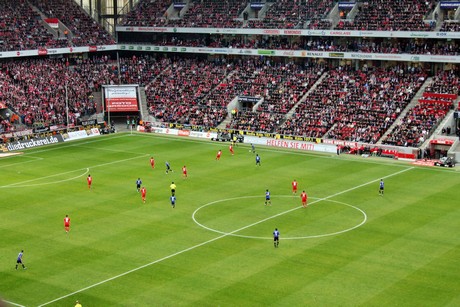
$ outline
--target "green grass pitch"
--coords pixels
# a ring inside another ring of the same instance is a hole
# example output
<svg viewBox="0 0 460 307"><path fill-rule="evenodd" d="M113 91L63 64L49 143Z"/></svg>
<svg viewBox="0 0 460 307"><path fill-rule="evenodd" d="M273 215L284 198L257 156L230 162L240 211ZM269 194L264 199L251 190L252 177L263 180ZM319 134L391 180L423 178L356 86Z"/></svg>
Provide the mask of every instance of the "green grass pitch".
<svg viewBox="0 0 460 307"><path fill-rule="evenodd" d="M254 156L245 144L235 147L235 156L230 156L227 144L146 134L117 134L28 150L19 156L0 159L0 297L19 306L73 306L78 299L84 306L431 306L460 306L460 176L458 169L424 168L391 160L319 154L255 147L262 159L260 168L256 166ZM299 192L305 189L309 196L309 207L302 209L299 195L292 196L291 183L294 178L299 182ZM147 202L143 204L134 184L139 176L147 190ZM169 186L173 180L177 185L177 208L171 208ZM16 256L22 248L27 269L15 270ZM280 247L274 249L272 233L276 227L281 231ZM66 213L71 219L71 230L67 235L62 224ZM266 188L272 193L272 206L264 206L264 195ZM385 181L385 196L378 196L378 184L382 177ZM165 174L165 160L170 162L174 173ZM93 178L92 190L87 189L86 178L89 173ZM188 169L188 178L183 180L181 169L184 164ZM149 159L151 155L156 159L155 169L150 168ZM221 160L216 162L215 155L220 148L223 152Z"/></svg>

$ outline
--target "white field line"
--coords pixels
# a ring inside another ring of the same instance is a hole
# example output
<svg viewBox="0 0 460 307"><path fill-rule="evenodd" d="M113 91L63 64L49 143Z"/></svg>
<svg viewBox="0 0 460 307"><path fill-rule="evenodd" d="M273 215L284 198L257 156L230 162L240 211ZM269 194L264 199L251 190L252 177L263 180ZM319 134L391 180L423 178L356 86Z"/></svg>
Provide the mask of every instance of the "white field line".
<svg viewBox="0 0 460 307"><path fill-rule="evenodd" d="M222 238L224 238L238 232L259 224L276 217L292 211L299 208L294 208L277 214L259 221L240 228L230 232L204 242L195 245L177 252L153 261L138 267L117 275L88 286L57 298L52 300L41 304L37 307L45 306L68 297L95 287L121 277L137 271L163 261L182 254L213 242ZM320 199L324 200L349 192L355 190L367 185L380 181L380 179L383 179L398 175L413 169L415 167L411 167L392 174L372 180L368 182L331 195Z"/></svg>
<svg viewBox="0 0 460 307"><path fill-rule="evenodd" d="M24 307L26 306L22 305L9 301L5 300L2 300L8 304L20 307Z"/></svg>
<svg viewBox="0 0 460 307"><path fill-rule="evenodd" d="M0 168L2 168L19 165L20 164L24 164L28 163L37 162L37 160L43 160L45 159L40 157L36 157L30 156L23 155L19 156L14 156L3 158L4 159L15 158L20 157L31 158L36 160L31 160L27 161L17 162L9 164L1 165Z"/></svg>
<svg viewBox="0 0 460 307"><path fill-rule="evenodd" d="M147 154L143 154L145 155L136 156L136 157L119 160L114 161L96 165L88 167L60 173L42 177L32 179L20 182L15 183L8 185L0 186L0 188L19 187L23 184L36 181L54 177L63 175L83 170L87 172L91 169L105 166L118 163L136 159L151 156ZM82 175L78 176L79 177Z"/></svg>
<svg viewBox="0 0 460 307"><path fill-rule="evenodd" d="M198 222L195 216L197 212L203 208L217 203L222 202L240 199L253 198L260 198L260 196L240 196L242 197L237 197L225 199L220 200L211 202L202 206L198 208L193 212L192 217L193 221L199 226L210 231L221 234L227 234L232 236L251 239L255 239L272 240L272 237L265 237L251 236L235 234L229 234L226 232L214 229L206 226ZM367 220L367 214L361 209L355 206L342 202L337 201L329 200L330 202L337 203L350 207L356 210L362 214L364 218L360 223L352 227L346 228L346 229L330 233L316 235L297 237L287 237L283 236L283 240L292 240L307 239L324 237L336 235L344 233L355 229L365 224ZM315 200L308 203L308 207L314 204L328 199L324 198L308 197ZM283 215L299 209L303 208L303 206L296 206L296 207L285 211L280 213L275 216ZM277 197L293 198L299 196L285 195L275 195L274 198Z"/></svg>
<svg viewBox="0 0 460 307"><path fill-rule="evenodd" d="M86 171L79 175L66 179L53 181L49 181L40 183L30 184L23 184L24 182L15 183L8 185L4 186L0 186L0 190L2 188L20 188L27 187L40 186L54 184L70 181L80 178L84 176L90 172L89 168L87 168ZM28 180L31 181L36 181L34 180Z"/></svg>

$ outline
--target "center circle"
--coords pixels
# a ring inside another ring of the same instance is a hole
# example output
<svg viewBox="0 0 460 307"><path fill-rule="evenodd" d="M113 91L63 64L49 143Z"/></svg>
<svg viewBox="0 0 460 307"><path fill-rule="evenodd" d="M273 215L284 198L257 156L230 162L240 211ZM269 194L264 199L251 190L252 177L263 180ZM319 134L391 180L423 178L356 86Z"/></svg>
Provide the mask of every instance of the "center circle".
<svg viewBox="0 0 460 307"><path fill-rule="evenodd" d="M229 232L222 231L205 225L204 223L200 223L197 219L197 213L201 210L207 207L221 203L235 201L244 199L261 198L260 196L243 196L218 200L210 202L199 207L193 212L192 217L193 221L199 226L205 229L222 235L253 239L268 240L272 240L273 237L254 236L238 234L241 231L264 222L278 217L299 209L308 210L313 205L320 202L337 204L351 208L359 213L362 217L357 223L352 226L343 228L336 231L322 233L313 235L282 237L283 240L294 240L318 238L332 236L342 234L350 231L362 226L367 220L367 215L362 209L347 203L326 198L309 197L309 200L314 200L309 202L309 205L306 209L301 206L297 206L278 213L273 214L258 221ZM278 195L271 198L292 198L298 196L286 195Z"/></svg>

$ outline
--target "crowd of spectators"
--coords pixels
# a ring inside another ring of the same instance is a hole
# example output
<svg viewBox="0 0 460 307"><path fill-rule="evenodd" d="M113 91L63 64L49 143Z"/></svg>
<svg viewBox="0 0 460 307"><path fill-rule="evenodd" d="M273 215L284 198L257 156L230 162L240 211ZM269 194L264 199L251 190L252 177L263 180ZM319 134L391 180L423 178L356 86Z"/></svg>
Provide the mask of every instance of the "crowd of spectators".
<svg viewBox="0 0 460 307"><path fill-rule="evenodd" d="M192 6L187 11L181 19L174 19L168 20L168 26L189 27L229 28L242 27L243 25L243 20L238 20L236 19L246 6L247 2L239 0L227 0L223 1L205 0L194 1Z"/></svg>
<svg viewBox="0 0 460 307"><path fill-rule="evenodd" d="M112 37L94 20L88 15L72 0L60 0L56 1L44 0L42 1L34 0L29 1L34 5L46 16L52 18L57 18L67 26L71 32L66 35L60 35L61 32L57 30L54 33L45 26L45 22L39 12L33 9L29 2L25 0L0 0L0 4L2 8L0 14L0 51L31 50L45 48L60 48L74 46L78 46L111 44L115 43Z"/></svg>
<svg viewBox="0 0 460 307"><path fill-rule="evenodd" d="M460 22L444 22L441 27L440 32L460 32Z"/></svg>
<svg viewBox="0 0 460 307"><path fill-rule="evenodd" d="M222 60L209 61L205 61L197 59L170 59L170 65L153 81L145 87L149 110L151 114L161 121L210 127L216 127L227 115L227 107L228 102L221 99L215 100L208 97L209 93L216 87L220 85L230 71L232 71L232 64Z"/></svg>
<svg viewBox="0 0 460 307"><path fill-rule="evenodd" d="M431 84L426 87L426 91L428 92L446 94L451 94L460 95L460 72L459 67L455 66L456 67L448 70L439 71L432 79Z"/></svg>
<svg viewBox="0 0 460 307"><path fill-rule="evenodd" d="M0 99L21 118L20 122L30 127L37 123L41 123L45 125L54 125L65 124L67 120L66 103L69 107L69 124L76 124L78 118L93 115L96 111L96 103L93 99L92 93L101 90L102 85L125 83L138 83L142 85L151 81L165 66L163 60L152 57L140 57L120 58L120 69L115 61L107 56L82 59L69 62L65 59L34 59L7 61L0 62L0 83L2 90L0 94Z"/></svg>
<svg viewBox="0 0 460 307"><path fill-rule="evenodd" d="M331 29L332 27L332 22L329 20L324 20L317 18L312 18L308 23L306 28L313 30L318 29Z"/></svg>
<svg viewBox="0 0 460 307"><path fill-rule="evenodd" d="M436 1L434 0L420 1L416 0L398 1L374 0L367 0L361 4L358 13L352 21L341 20L335 29L352 30L366 30L389 31L430 31L434 29L435 24L426 24L423 19L426 14L434 8Z"/></svg>
<svg viewBox="0 0 460 307"><path fill-rule="evenodd" d="M245 69L243 74L237 73L232 76L238 83L229 84L237 90L232 95L239 96L253 96L263 98L263 102L254 109L240 110L236 116L232 118L226 128L255 131L274 132L279 125L283 123L287 113L295 106L317 80L321 75L324 69L324 65L312 62L308 62L304 64L298 64L293 62L281 63L264 62L260 60L258 68L254 70Z"/></svg>
<svg viewBox="0 0 460 307"><path fill-rule="evenodd" d="M247 27L251 28L288 28L286 29L299 28L303 24L304 18L306 14L306 5L301 5L299 1L285 0L278 0L271 5L266 14L264 18L259 20L249 20Z"/></svg>
<svg viewBox="0 0 460 307"><path fill-rule="evenodd" d="M112 44L116 42L109 33L99 24L93 19L73 0L28 0L49 18L58 18L70 31L65 38L71 41L68 45L73 46L101 45Z"/></svg>
<svg viewBox="0 0 460 307"><path fill-rule="evenodd" d="M161 121L209 127L217 127L227 116L227 105L239 96L253 97L258 102L240 109L231 119L225 128L345 140L375 144L401 114L425 80L426 74L421 68L408 66L368 67L364 65L359 70L347 65L329 69L315 89L307 93L326 70L323 64L311 61L300 63L278 59L267 59L255 57L207 60L196 58L174 58L135 55L128 57L120 57L119 63L107 56L74 60L60 59L31 59L0 62L0 100L16 112L28 127L40 122L49 125L66 124L66 102L69 106L69 124L76 124L78 118L96 113L96 103L92 98L92 92L100 91L103 84L128 84L137 83L146 86L147 101L150 113ZM438 72L427 87L423 98L416 107L412 108L382 143L404 146L418 146L423 142L451 108L459 92L460 76L458 68ZM8 119L4 118L0 122L2 131L10 130L12 126ZM440 98L435 95L454 95Z"/></svg>
<svg viewBox="0 0 460 307"><path fill-rule="evenodd" d="M460 93L459 80L460 82L460 75L458 70L447 70L439 71L433 78L430 84L425 88L425 92L417 105L410 109L408 112L381 143L386 144L401 146L417 147L422 144L445 117L448 112L455 107L454 103Z"/></svg>
<svg viewBox="0 0 460 307"><path fill-rule="evenodd" d="M10 120L5 116L4 118L0 113L0 133L2 133L9 132L12 126ZM1 143L1 139L0 141Z"/></svg>
<svg viewBox="0 0 460 307"><path fill-rule="evenodd" d="M330 10L333 6L333 0L324 1L320 0L295 1L289 0L279 0L270 5L264 18L258 18L256 10L256 18L250 18L246 24L240 16L243 11L250 2L242 0L227 0L223 1L207 0L201 0L191 1L191 5L187 10L184 15L179 18L170 18L167 14L167 9L174 2L170 0L141 0L133 11L129 12L120 23L125 26L161 26L194 27L233 28L240 28L244 27L253 28L304 28L306 20L312 20L309 27L311 28L327 26L330 28L331 24L326 22L322 22L321 19L325 18Z"/></svg>
<svg viewBox="0 0 460 307"><path fill-rule="evenodd" d="M24 0L0 0L1 11L0 14L0 51L9 51L35 49L46 47L60 47L65 45L65 42L55 40L53 36L44 26L40 15L32 9L28 2Z"/></svg>
<svg viewBox="0 0 460 307"><path fill-rule="evenodd" d="M295 109L295 113L282 125L278 131L283 134L298 135L310 137L324 137L328 138L369 143L376 143L411 100L425 79L425 73L418 68L408 67L369 68L365 66L361 69L357 70L349 66L342 66L329 72L322 82L308 96L305 102L301 104Z"/></svg>
<svg viewBox="0 0 460 307"><path fill-rule="evenodd" d="M167 15L166 11L173 1L171 0L142 0L137 3L136 7L127 14L119 23L126 26L152 26L157 27L166 26L167 22Z"/></svg>

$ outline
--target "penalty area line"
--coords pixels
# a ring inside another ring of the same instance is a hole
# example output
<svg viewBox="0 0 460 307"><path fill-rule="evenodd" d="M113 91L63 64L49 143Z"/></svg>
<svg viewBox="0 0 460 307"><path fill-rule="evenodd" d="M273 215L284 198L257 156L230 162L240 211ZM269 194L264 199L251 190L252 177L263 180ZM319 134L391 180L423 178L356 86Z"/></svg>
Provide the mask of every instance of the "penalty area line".
<svg viewBox="0 0 460 307"><path fill-rule="evenodd" d="M88 286L57 298L37 306L40 307L48 305L81 292L85 291L100 285L119 278L142 269L163 261L174 257L203 246L223 238L231 236L236 233L259 224L276 217L285 214L285 211L258 221L230 232L226 233L214 238L179 251L151 262L130 270ZM414 166L409 168L405 169L386 176L379 177L379 179L375 179L370 181L348 189L342 191L320 199L315 202L326 200L339 195L349 192L373 183L380 181L381 178L384 179L392 177L408 171L414 169ZM292 209L288 210L288 212L299 209L297 207Z"/></svg>

